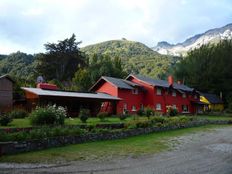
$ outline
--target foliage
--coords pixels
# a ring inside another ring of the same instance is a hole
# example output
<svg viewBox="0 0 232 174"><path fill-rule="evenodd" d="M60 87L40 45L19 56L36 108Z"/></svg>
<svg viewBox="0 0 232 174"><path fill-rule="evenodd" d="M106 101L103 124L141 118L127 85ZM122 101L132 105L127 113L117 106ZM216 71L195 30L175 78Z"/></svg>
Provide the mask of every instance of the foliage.
<svg viewBox="0 0 232 174"><path fill-rule="evenodd" d="M95 54L108 55L112 57L120 57L122 61L123 69L125 69L127 73L141 74L147 76L149 76L155 78L162 78L166 71L169 67L174 65L177 60L178 62L179 58L175 58L168 56L161 55L145 45L141 43L132 41L124 40L111 40L113 41L108 41L88 46L85 47L81 49L85 53L90 56Z"/></svg>
<svg viewBox="0 0 232 174"><path fill-rule="evenodd" d="M43 53L37 55L37 60L36 69L38 74L43 75L46 79L47 80L52 80L54 79L62 82L65 81L70 81L74 77L74 73L78 70L78 68L86 66L86 60L85 56L80 50L78 46L81 42L76 42L76 38L74 34L71 37L66 39L62 41L58 41L58 43L49 43L45 44L45 48L47 52L45 54Z"/></svg>
<svg viewBox="0 0 232 174"><path fill-rule="evenodd" d="M154 112L155 113L153 109L149 107L147 107L144 109L144 113L145 115L148 119L152 116L154 116Z"/></svg>
<svg viewBox="0 0 232 174"><path fill-rule="evenodd" d="M232 64L232 40L225 40L215 45L204 45L197 49L190 52L189 53L186 58L185 58L175 67L174 71L176 78L182 80L188 85L202 91L218 94L218 96L221 91L225 99L228 103L230 97L232 99L232 78L231 74Z"/></svg>
<svg viewBox="0 0 232 174"><path fill-rule="evenodd" d="M64 120L67 115L67 113L64 107L53 105L49 105L45 107L36 107L36 108L30 115L30 117L32 125L62 125L64 124Z"/></svg>
<svg viewBox="0 0 232 174"><path fill-rule="evenodd" d="M137 115L142 116L144 115L144 110L140 108L137 112Z"/></svg>
<svg viewBox="0 0 232 174"><path fill-rule="evenodd" d="M106 112L100 112L100 114L99 112L97 116L100 120L101 121L105 121L105 119L108 115L108 113Z"/></svg>
<svg viewBox="0 0 232 174"><path fill-rule="evenodd" d="M34 63L35 57L32 55L24 53L18 51L18 52L10 54L6 56L2 59L0 59L0 76L6 74L8 74L16 79L21 79L21 81L30 81L34 80L34 69L35 65Z"/></svg>
<svg viewBox="0 0 232 174"><path fill-rule="evenodd" d="M12 118L10 115L4 113L0 113L0 125L2 126L6 126L11 122L12 122L13 119Z"/></svg>
<svg viewBox="0 0 232 174"><path fill-rule="evenodd" d="M90 115L90 113L89 109L86 109L82 108L81 110L80 108L79 117L82 122L82 123L86 123L86 122L88 119Z"/></svg>
<svg viewBox="0 0 232 174"><path fill-rule="evenodd" d="M11 118L24 118L28 116L28 112L24 111L26 110L20 109L16 109L14 110L9 113L8 113Z"/></svg>
<svg viewBox="0 0 232 174"><path fill-rule="evenodd" d="M70 130L70 127L62 127L59 126L55 127L42 127L33 129L29 131L22 131L10 133L1 132L0 137L0 141L20 141L36 139L41 139L45 138L61 136L80 135L81 135L87 132L85 131L87 130L81 129L78 127L72 127Z"/></svg>
<svg viewBox="0 0 232 174"><path fill-rule="evenodd" d="M126 119L128 117L129 117L128 113L123 113L125 114L120 114L119 117L120 120L122 121Z"/></svg>
<svg viewBox="0 0 232 174"><path fill-rule="evenodd" d="M178 113L178 111L176 107L170 106L166 106L167 111L167 115L172 116L176 116Z"/></svg>
<svg viewBox="0 0 232 174"><path fill-rule="evenodd" d="M95 54L92 56L90 56L89 61L89 63L87 67L80 69L76 72L73 79L72 78L73 84L77 90L85 91L89 89L101 76L108 76L122 78L126 75L122 68L121 59L117 57L114 57L114 58L107 55L99 55Z"/></svg>

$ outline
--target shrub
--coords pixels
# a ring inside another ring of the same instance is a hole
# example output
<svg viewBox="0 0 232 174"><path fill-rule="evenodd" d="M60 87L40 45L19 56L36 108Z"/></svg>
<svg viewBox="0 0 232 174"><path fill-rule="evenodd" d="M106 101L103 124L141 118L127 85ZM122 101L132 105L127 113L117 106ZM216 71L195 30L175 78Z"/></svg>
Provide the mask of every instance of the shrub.
<svg viewBox="0 0 232 174"><path fill-rule="evenodd" d="M179 113L178 112L177 108L176 108L172 106L167 106L167 114L170 116L175 116Z"/></svg>
<svg viewBox="0 0 232 174"><path fill-rule="evenodd" d="M126 119L129 115L125 114L121 114L120 113L119 118L121 121Z"/></svg>
<svg viewBox="0 0 232 174"><path fill-rule="evenodd" d="M63 125L64 123L65 118L67 115L65 108L60 106L57 107L56 105L50 106L52 105L49 105L45 107L36 107L36 109L31 113L30 117L32 125Z"/></svg>
<svg viewBox="0 0 232 174"><path fill-rule="evenodd" d="M154 110L152 108L148 107L147 106L144 110L144 113L147 118L150 119L151 116L154 116Z"/></svg>
<svg viewBox="0 0 232 174"><path fill-rule="evenodd" d="M89 109L80 109L79 116L79 117L82 122L82 123L86 123L86 122L89 117L90 113Z"/></svg>
<svg viewBox="0 0 232 174"><path fill-rule="evenodd" d="M101 121L105 121L105 119L108 115L108 113L106 112L100 112L100 114L99 112L97 116L100 120Z"/></svg>
<svg viewBox="0 0 232 174"><path fill-rule="evenodd" d="M5 126L7 126L12 120L13 119L9 116L11 115L5 114L1 114L0 117L0 125Z"/></svg>
<svg viewBox="0 0 232 174"><path fill-rule="evenodd" d="M12 111L9 113L9 116L12 118L24 118L28 116L28 114L25 110L21 109L17 109Z"/></svg>
<svg viewBox="0 0 232 174"><path fill-rule="evenodd" d="M144 115L144 110L140 108L137 112L137 115L142 116Z"/></svg>
<svg viewBox="0 0 232 174"><path fill-rule="evenodd" d="M151 122L155 124L159 123L163 124L167 122L168 120L168 118L162 116L159 116L152 118Z"/></svg>

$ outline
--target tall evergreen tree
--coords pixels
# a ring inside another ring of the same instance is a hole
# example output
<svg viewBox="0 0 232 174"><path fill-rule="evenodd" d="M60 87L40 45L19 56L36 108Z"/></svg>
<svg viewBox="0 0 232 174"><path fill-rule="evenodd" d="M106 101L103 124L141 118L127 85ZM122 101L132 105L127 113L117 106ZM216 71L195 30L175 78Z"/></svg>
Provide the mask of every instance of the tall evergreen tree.
<svg viewBox="0 0 232 174"><path fill-rule="evenodd" d="M37 55L37 63L36 67L37 73L44 76L46 80L56 80L64 82L65 81L70 81L74 77L74 73L80 68L86 66L86 59L84 53L81 52L78 46L81 42L76 42L76 38L74 34L71 37L66 39L62 41L58 41L58 43L49 43L45 44L46 53L44 55L44 53Z"/></svg>

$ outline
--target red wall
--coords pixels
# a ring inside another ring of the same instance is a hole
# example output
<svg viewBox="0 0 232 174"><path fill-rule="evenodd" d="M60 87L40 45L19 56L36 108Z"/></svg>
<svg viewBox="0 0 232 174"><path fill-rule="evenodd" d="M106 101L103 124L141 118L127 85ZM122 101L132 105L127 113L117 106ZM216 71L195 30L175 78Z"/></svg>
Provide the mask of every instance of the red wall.
<svg viewBox="0 0 232 174"><path fill-rule="evenodd" d="M118 92L117 87L111 84L112 83L104 82L106 83L102 83L104 84L100 86L96 91L97 92L101 92L109 94L113 96L118 96Z"/></svg>
<svg viewBox="0 0 232 174"><path fill-rule="evenodd" d="M117 108L117 113L121 113L123 112L124 104L128 105L127 106L127 110L130 112L128 113L135 113L141 108L141 104L143 104L143 100L144 96L142 91L138 90L138 94L134 94L133 95L132 90L124 89L118 89L118 97L124 99L118 103ZM136 111L132 111L132 106L135 106L136 107Z"/></svg>

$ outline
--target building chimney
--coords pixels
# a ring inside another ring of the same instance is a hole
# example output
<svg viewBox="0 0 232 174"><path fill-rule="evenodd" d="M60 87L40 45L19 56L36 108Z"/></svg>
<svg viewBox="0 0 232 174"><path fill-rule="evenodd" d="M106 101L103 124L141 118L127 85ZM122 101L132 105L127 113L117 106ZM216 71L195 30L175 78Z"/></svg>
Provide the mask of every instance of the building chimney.
<svg viewBox="0 0 232 174"><path fill-rule="evenodd" d="M174 81L173 76L169 75L171 76L168 76L168 82L170 86L173 85Z"/></svg>
<svg viewBox="0 0 232 174"><path fill-rule="evenodd" d="M37 86L37 88L45 89L52 90L57 90L58 88L56 85L47 83L38 83Z"/></svg>

